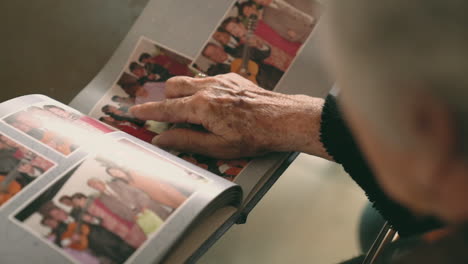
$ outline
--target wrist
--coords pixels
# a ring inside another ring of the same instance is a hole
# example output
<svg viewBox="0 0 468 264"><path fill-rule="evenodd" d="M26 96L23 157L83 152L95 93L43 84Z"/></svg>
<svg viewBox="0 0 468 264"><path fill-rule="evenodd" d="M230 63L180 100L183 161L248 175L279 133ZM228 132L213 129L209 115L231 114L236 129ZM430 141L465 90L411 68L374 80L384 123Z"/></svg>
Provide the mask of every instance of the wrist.
<svg viewBox="0 0 468 264"><path fill-rule="evenodd" d="M322 110L324 105L324 99L311 97L303 95L293 95L291 96L295 103L294 106L295 111L294 116L291 120L291 126L287 126L289 135L288 138L290 142L288 151L297 151L321 157L329 160L333 159L328 154L323 145L320 139L320 134Z"/></svg>

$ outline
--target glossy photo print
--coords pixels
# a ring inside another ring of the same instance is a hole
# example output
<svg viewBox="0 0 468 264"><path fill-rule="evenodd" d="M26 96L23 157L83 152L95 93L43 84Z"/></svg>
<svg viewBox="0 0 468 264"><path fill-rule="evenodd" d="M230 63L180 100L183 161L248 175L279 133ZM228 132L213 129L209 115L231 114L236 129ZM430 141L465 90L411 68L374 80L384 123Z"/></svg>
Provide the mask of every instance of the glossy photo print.
<svg viewBox="0 0 468 264"><path fill-rule="evenodd" d="M6 135L0 134L0 208L8 201L25 188L32 182L52 169L55 165L53 162L31 150L27 147L17 142Z"/></svg>
<svg viewBox="0 0 468 264"><path fill-rule="evenodd" d="M210 76L232 72L238 73L263 88L269 90L273 90L289 67L294 59L299 53L302 46L308 38L317 23L320 5L314 1L304 0L249 0L247 1L237 1L227 13L198 56L194 61L193 67Z"/></svg>
<svg viewBox="0 0 468 264"><path fill-rule="evenodd" d="M127 140L121 140L115 147L85 160L48 187L45 191L35 198L14 216L20 225L32 232L54 248L78 263L88 264L109 263L124 263L153 236L157 240L157 232L197 189L206 185L207 180L174 163L172 164L156 154L149 155L147 150Z"/></svg>
<svg viewBox="0 0 468 264"><path fill-rule="evenodd" d="M113 128L98 121L62 105L44 103L31 106L5 117L3 121L17 130L33 138L41 143L65 156L72 154L76 150L94 134L103 134L115 131Z"/></svg>
<svg viewBox="0 0 468 264"><path fill-rule="evenodd" d="M148 102L157 102L165 99L165 81L174 76L184 76L195 77L195 72L189 66L192 60L146 38L141 38L134 49L123 69L118 79L93 109L89 115L115 128L142 140L150 143L155 136L173 127L177 124L141 120L133 117L129 111L131 106ZM192 153L171 152L175 155L213 173L232 181L248 163L250 159L230 160L220 160Z"/></svg>

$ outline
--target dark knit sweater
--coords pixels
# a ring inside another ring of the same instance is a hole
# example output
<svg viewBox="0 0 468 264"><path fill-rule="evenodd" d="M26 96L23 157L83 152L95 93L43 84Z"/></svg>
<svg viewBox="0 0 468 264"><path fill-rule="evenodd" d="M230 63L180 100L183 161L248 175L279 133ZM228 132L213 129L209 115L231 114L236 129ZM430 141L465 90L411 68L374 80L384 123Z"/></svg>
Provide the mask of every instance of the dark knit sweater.
<svg viewBox="0 0 468 264"><path fill-rule="evenodd" d="M364 191L376 210L387 220L394 229L398 231L401 237L398 241L387 246L377 260L377 264L396 264L419 263L437 264L448 263L468 263L468 224L455 227L453 231L438 241L428 241L424 233L442 227L442 223L433 218L420 219L414 216L409 209L394 201L386 195L379 185L359 148L354 140L350 130L343 119L335 97L328 95L323 109L321 125L321 141L329 154L333 157L335 161L343 166L345 170ZM358 257L342 263L344 264L361 264L365 256Z"/></svg>
<svg viewBox="0 0 468 264"><path fill-rule="evenodd" d="M335 161L343 166L345 170L364 191L376 210L381 214L402 237L423 233L433 229L441 227L441 223L434 219L418 219L406 208L393 200L387 196L377 182L363 155L359 149L348 127L343 118L334 96L329 95L326 99L322 114L321 129L321 141L329 154Z"/></svg>

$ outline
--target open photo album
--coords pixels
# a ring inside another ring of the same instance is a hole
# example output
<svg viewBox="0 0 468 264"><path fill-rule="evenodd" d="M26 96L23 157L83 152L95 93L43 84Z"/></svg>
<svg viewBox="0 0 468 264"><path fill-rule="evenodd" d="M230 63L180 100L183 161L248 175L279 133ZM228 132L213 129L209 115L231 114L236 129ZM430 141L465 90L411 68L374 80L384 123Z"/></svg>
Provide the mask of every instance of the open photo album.
<svg viewBox="0 0 468 264"><path fill-rule="evenodd" d="M262 157L231 160L221 160L197 154L160 149L150 143L160 133L178 127L191 125L139 120L128 111L134 105L165 100L165 81L175 76L215 75L232 72L238 73L265 89L289 93L299 92L280 83L293 84L299 77L307 81L308 74L293 69L296 59L300 60L302 50L308 58L316 48L309 46L308 51L303 51L318 21L320 4L310 1L235 1L216 6L219 13L214 29L196 51L187 54L166 43L160 43L153 33L145 33L156 17L163 16L182 1L151 1L115 55L91 83L68 106L42 95L26 95L0 103L0 234L2 263L76 263L91 264L144 263L174 263L195 262L232 224L245 222L248 214L298 154L296 153L272 153ZM330 86L315 93L323 96ZM177 31L181 38L189 32ZM188 17L194 21L202 18Z"/></svg>

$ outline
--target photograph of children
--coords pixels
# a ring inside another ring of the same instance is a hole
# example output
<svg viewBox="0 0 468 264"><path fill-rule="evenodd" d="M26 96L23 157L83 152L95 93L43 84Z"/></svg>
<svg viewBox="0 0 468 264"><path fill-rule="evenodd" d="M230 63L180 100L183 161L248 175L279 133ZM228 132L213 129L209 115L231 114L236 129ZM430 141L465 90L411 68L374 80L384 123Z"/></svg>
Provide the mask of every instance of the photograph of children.
<svg viewBox="0 0 468 264"><path fill-rule="evenodd" d="M26 228L47 241L67 256L80 263L92 264L103 263L123 263L162 227L167 220L201 185L206 183L205 179L163 159L155 154L149 156L131 141L117 143L116 147L87 159L70 172L66 174L31 202L15 216Z"/></svg>
<svg viewBox="0 0 468 264"><path fill-rule="evenodd" d="M141 38L137 44L122 72L119 78L116 82L106 94L96 105L89 115L98 119L102 122L151 144L152 139L157 135L171 128L172 124L150 121L139 120L131 115L129 108L134 105L154 101L160 101L165 99L164 93L165 81L169 78L178 75L189 76L193 78L194 74L188 66L192 62L188 59L146 38ZM218 160L190 153L180 153L174 152L174 154L213 173L230 180L233 180L247 164L249 160L245 159L232 161Z"/></svg>
<svg viewBox="0 0 468 264"><path fill-rule="evenodd" d="M195 59L193 67L211 76L231 72L235 72L247 78L266 90L273 90L296 56L300 48L310 35L318 19L319 4L311 0L239 0L227 14L202 50L201 54Z"/></svg>
<svg viewBox="0 0 468 264"><path fill-rule="evenodd" d="M54 163L43 157L37 154L28 148L18 143L12 139L4 135L0 134L0 206L4 204L18 193L30 183L39 177L43 175L53 167L55 166Z"/></svg>
<svg viewBox="0 0 468 264"><path fill-rule="evenodd" d="M73 111L66 109L62 106L51 104L38 104L27 108L4 118L5 122L16 129L30 136L62 154L66 156L72 153L79 147L82 140L85 142L89 139L88 135L94 133L104 134L115 130L110 127L103 124L94 119Z"/></svg>

